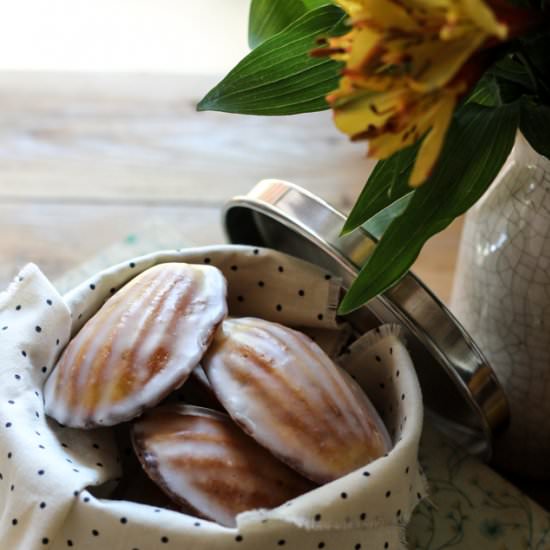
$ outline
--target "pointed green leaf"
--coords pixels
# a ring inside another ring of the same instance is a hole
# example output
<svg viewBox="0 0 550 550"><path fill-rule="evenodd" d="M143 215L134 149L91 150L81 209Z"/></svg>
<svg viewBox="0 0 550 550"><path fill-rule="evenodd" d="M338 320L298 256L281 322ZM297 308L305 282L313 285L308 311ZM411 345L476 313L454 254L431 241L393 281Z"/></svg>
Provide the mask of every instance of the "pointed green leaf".
<svg viewBox="0 0 550 550"><path fill-rule="evenodd" d="M498 79L513 82L531 91L535 91L529 78L529 75L524 64L514 57L508 55L496 63L496 64L488 71Z"/></svg>
<svg viewBox="0 0 550 550"><path fill-rule="evenodd" d="M507 55L489 69L489 74L496 78L499 89L499 95L503 103L511 103L516 101L523 95L527 93L535 93L536 91L534 84L525 65L515 57Z"/></svg>
<svg viewBox="0 0 550 550"><path fill-rule="evenodd" d="M426 183L415 191L403 214L395 219L386 231L341 304L340 313L347 313L359 307L397 282L408 270L429 238L446 227L480 198L496 176L512 148L518 123L519 109L517 103L494 108L469 103L464 106L451 125L441 156L432 175Z"/></svg>
<svg viewBox="0 0 550 550"><path fill-rule="evenodd" d="M326 58L315 58L310 56L310 51L316 46L318 38L344 33L347 29L344 20L343 11L335 6L329 5L309 11L288 27L261 44L240 62L218 85L207 94L197 107L199 111L209 110L258 115L286 115L323 110L328 108L324 96L338 86L341 64Z"/></svg>
<svg viewBox="0 0 550 550"><path fill-rule="evenodd" d="M249 17L248 42L251 49L255 48L263 42L287 27L307 11L303 3L298 0L252 0L250 7Z"/></svg>
<svg viewBox="0 0 550 550"><path fill-rule="evenodd" d="M274 35L288 27L292 23L308 11L324 5L330 4L330 0L252 0L250 6L249 17L248 40L250 48L253 49Z"/></svg>
<svg viewBox="0 0 550 550"><path fill-rule="evenodd" d="M331 4L335 3L331 0L302 0L302 2L305 6L307 11L309 11L325 5Z"/></svg>
<svg viewBox="0 0 550 550"><path fill-rule="evenodd" d="M395 219L403 213L412 198L414 191L410 191L376 214L362 225L362 228L373 237L378 240L380 240L387 229Z"/></svg>
<svg viewBox="0 0 550 550"><path fill-rule="evenodd" d="M483 105L492 107L500 105L502 103L500 98L499 89L496 79L492 74L485 74L479 81L467 98L466 102L474 102Z"/></svg>
<svg viewBox="0 0 550 550"><path fill-rule="evenodd" d="M341 234L346 234L352 231L403 196L412 191L408 184L409 177L420 143L414 145L396 153L387 159L378 162L370 176L346 221Z"/></svg>

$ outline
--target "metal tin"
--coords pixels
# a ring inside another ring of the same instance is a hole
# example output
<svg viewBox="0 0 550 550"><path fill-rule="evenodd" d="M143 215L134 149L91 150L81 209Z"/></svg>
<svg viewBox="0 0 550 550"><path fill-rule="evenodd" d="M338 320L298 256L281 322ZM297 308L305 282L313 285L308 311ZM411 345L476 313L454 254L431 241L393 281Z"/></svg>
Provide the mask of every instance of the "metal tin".
<svg viewBox="0 0 550 550"><path fill-rule="evenodd" d="M405 327L408 342L423 392L427 414L433 417L439 428L445 431L475 454L487 460L491 457L493 436L508 423L509 412L506 397L492 369L472 339L440 300L410 271L393 287L351 315L350 320L360 328L371 328L374 322L398 323ZM225 229L230 242L269 247L315 263L342 278L344 286L349 286L373 250L376 240L361 228L341 238L340 231L346 217L323 200L296 185L278 180L263 180L246 195L236 197L226 204L224 215Z"/></svg>

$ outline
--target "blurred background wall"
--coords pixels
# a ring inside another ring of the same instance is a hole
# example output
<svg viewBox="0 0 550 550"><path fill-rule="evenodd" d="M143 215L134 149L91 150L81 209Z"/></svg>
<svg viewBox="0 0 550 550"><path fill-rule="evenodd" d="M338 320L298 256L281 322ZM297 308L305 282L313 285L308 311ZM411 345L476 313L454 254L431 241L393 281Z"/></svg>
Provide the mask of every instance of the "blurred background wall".
<svg viewBox="0 0 550 550"><path fill-rule="evenodd" d="M0 0L0 70L86 71L117 72L222 73L234 65L247 52L246 31L249 0Z"/></svg>

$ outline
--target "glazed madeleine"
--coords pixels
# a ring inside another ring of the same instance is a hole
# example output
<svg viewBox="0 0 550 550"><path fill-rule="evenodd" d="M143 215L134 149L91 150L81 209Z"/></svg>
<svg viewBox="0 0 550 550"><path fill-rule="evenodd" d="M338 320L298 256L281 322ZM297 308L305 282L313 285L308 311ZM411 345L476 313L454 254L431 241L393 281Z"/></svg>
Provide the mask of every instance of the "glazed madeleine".
<svg viewBox="0 0 550 550"><path fill-rule="evenodd" d="M354 380L331 360L313 341L303 334L275 323L253 318L234 318L223 322L201 363L218 398L232 418L253 438L301 474L319 483L328 482L374 460L390 450L391 442L385 426L368 398Z"/></svg>
<svg viewBox="0 0 550 550"><path fill-rule="evenodd" d="M216 411L188 405L173 405L154 409L135 421L132 432L132 439L135 451L148 475L186 511L227 526L234 526L237 513L258 508L273 508L313 488L313 484L280 462L237 427L227 415Z"/></svg>
<svg viewBox="0 0 550 550"><path fill-rule="evenodd" d="M81 329L66 348L46 383L44 392L46 412L60 423L68 426L86 428L117 424L137 416L146 408L156 404L169 393L183 384L208 347L216 328L226 315L226 280L216 267L178 263L166 263L150 268L133 279L105 303L102 307Z"/></svg>

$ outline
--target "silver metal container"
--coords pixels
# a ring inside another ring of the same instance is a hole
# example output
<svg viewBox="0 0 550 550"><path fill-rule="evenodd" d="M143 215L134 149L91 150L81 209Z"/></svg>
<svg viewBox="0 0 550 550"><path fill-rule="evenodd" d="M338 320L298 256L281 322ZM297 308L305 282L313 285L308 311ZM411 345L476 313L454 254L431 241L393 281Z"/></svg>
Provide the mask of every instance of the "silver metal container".
<svg viewBox="0 0 550 550"><path fill-rule="evenodd" d="M355 326L369 328L375 323L398 323L405 327L408 343L422 388L427 415L432 416L438 427L469 448L471 452L487 460L491 458L494 436L507 425L509 414L507 400L490 366L472 339L438 298L410 271L393 287L349 316ZM247 195L235 197L225 206L224 223L227 236L232 243L269 247L317 264L342 278L344 286L349 286L375 247L376 240L361 228L343 237L339 235L346 217L324 201L296 185L278 180L264 180L255 186Z"/></svg>

